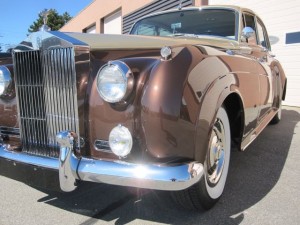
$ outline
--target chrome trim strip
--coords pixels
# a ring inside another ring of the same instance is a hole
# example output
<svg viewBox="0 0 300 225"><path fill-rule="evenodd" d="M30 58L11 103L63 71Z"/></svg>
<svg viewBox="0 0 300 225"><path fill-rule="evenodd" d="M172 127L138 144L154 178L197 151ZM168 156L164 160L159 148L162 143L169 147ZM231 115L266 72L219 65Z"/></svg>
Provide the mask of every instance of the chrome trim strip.
<svg viewBox="0 0 300 225"><path fill-rule="evenodd" d="M75 156L73 147L76 135L72 132L64 131L57 134L57 139L60 145L60 155L59 160L55 158L49 158L21 153L14 152L7 150L8 146L6 145L0 145L0 157L6 159L46 168L59 170L60 186L63 191L73 191L76 187L75 181L79 179L80 180L101 183L150 189L175 191L176 190L182 190L187 188L198 182L201 178L203 174L203 164L196 162L192 162L172 166L168 165L158 165L148 164L150 165L128 163L121 161L108 161L85 158L79 158Z"/></svg>
<svg viewBox="0 0 300 225"><path fill-rule="evenodd" d="M48 168L49 169L53 169L57 170L59 165L58 162L57 158L46 157L40 156L32 155L25 153L9 151L7 145L0 145L0 157L5 159L32 165L40 167Z"/></svg>
<svg viewBox="0 0 300 225"><path fill-rule="evenodd" d="M81 179L87 181L111 184L116 185L150 189L175 191L176 190L182 190L187 188L198 182L201 178L203 174L203 168L202 164L193 162L192 163L175 166L148 165L125 163L121 161L110 162L108 161L104 161L82 158L78 168L78 174Z"/></svg>
<svg viewBox="0 0 300 225"><path fill-rule="evenodd" d="M110 149L109 142L104 140L95 140L94 145L95 150L98 151L104 152L108 153L113 154L112 150Z"/></svg>
<svg viewBox="0 0 300 225"><path fill-rule="evenodd" d="M66 32L52 31L47 32L54 36L58 37L58 38L63 40L67 42L72 44L74 46L88 46L88 44L77 39L76 39L69 35L70 34L74 33L72 32Z"/></svg>

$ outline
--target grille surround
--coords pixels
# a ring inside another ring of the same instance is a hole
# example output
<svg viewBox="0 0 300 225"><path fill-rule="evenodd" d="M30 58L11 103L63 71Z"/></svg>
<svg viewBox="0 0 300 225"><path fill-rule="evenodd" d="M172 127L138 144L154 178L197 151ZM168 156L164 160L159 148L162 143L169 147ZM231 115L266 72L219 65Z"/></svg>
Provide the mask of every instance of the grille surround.
<svg viewBox="0 0 300 225"><path fill-rule="evenodd" d="M27 153L49 157L59 157L59 147L56 141L56 134L61 131L66 130L70 130L79 134L79 122L78 117L77 94L76 82L75 59L74 47L66 48L53 48L45 50L26 51L20 52L15 52L13 56L14 62L15 80L20 130L20 134L22 145L22 151Z"/></svg>

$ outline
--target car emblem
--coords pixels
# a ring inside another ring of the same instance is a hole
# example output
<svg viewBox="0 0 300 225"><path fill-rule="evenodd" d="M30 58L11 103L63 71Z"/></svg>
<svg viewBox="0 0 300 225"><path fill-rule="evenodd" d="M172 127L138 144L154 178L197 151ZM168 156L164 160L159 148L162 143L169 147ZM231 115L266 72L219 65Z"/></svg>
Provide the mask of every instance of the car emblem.
<svg viewBox="0 0 300 225"><path fill-rule="evenodd" d="M180 0L178 8L180 11L182 8L182 4L183 0Z"/></svg>
<svg viewBox="0 0 300 225"><path fill-rule="evenodd" d="M50 14L50 10L44 9L44 10L40 12L39 17L40 15L43 19L43 24L40 28L40 31L48 31L51 29L47 26L48 16Z"/></svg>

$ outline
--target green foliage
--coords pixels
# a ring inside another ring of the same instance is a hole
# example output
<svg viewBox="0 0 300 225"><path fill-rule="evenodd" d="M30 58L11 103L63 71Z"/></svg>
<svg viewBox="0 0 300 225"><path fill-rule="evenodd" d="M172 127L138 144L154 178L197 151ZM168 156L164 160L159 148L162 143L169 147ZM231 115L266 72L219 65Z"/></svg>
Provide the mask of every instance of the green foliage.
<svg viewBox="0 0 300 225"><path fill-rule="evenodd" d="M48 14L47 26L53 31L58 30L65 25L68 21L72 19L72 17L66 12L61 15L54 9L50 9L49 16ZM41 15L37 15L39 16L37 20L33 22L33 23L28 30L28 32L32 33L33 32L39 31L40 28L43 24L43 18Z"/></svg>

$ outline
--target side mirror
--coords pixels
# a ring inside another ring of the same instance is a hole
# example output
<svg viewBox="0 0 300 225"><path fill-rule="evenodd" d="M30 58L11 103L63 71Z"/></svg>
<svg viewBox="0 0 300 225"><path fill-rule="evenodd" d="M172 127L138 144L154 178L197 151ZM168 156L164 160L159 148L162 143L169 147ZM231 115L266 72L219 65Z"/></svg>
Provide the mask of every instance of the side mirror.
<svg viewBox="0 0 300 225"><path fill-rule="evenodd" d="M269 40L271 45L275 45L276 44L280 41L279 37L275 36L269 36Z"/></svg>
<svg viewBox="0 0 300 225"><path fill-rule="evenodd" d="M241 35L242 37L242 39L247 40L247 39L255 36L255 31L250 27L247 27L243 28Z"/></svg>

